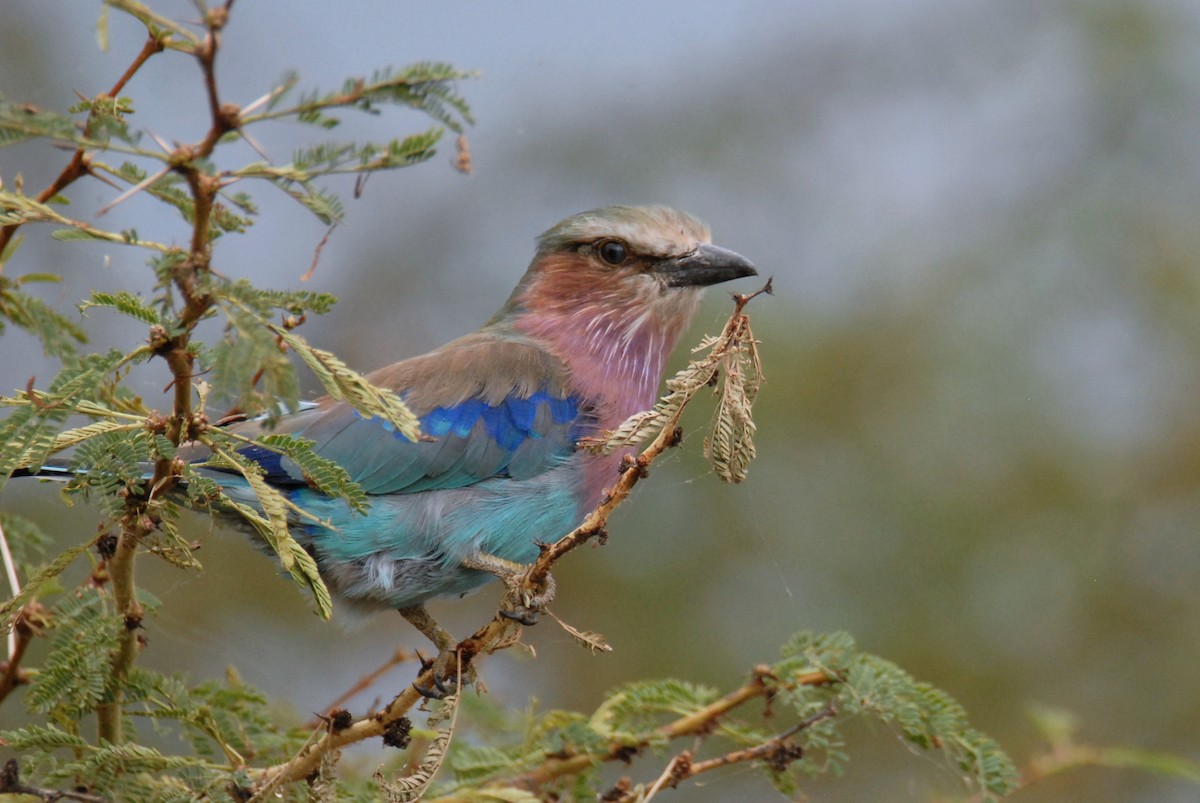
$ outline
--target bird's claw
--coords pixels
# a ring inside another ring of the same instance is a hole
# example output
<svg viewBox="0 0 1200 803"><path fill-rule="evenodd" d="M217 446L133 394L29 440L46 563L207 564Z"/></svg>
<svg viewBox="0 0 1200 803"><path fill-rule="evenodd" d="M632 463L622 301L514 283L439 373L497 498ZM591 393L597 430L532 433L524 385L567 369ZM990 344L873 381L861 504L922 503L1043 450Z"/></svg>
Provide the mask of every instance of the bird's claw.
<svg viewBox="0 0 1200 803"><path fill-rule="evenodd" d="M500 615L526 626L536 624L540 612L553 600L556 590L556 584L552 575L546 574L541 593L529 595L525 589L526 574L522 573L517 582L510 586L499 611Z"/></svg>
<svg viewBox="0 0 1200 803"><path fill-rule="evenodd" d="M530 567L488 554L482 553L468 561L464 561L464 567L493 574L505 585L507 592L499 612L504 617L527 626L535 624L539 613L553 600L556 589L556 583L551 575L546 574L537 593L531 593L529 589Z"/></svg>
<svg viewBox="0 0 1200 803"><path fill-rule="evenodd" d="M538 619L538 612L522 606L515 606L512 608L501 607L497 612L503 617L516 622L524 626L531 626L537 623Z"/></svg>
<svg viewBox="0 0 1200 803"><path fill-rule="evenodd" d="M432 686L423 686L417 680L412 683L413 689L426 699L440 700L444 699L457 693L459 685L457 677L448 683L443 681L435 675L432 678Z"/></svg>
<svg viewBox="0 0 1200 803"><path fill-rule="evenodd" d="M469 666L464 673L466 677L459 677L458 641L436 622L420 604L399 609L400 614L428 638L438 649L437 657L431 660L425 659L418 654L421 664L419 676L413 687L422 696L433 699L442 699L456 693L462 685L474 682L474 671ZM428 674L429 682L423 685L420 680Z"/></svg>
<svg viewBox="0 0 1200 803"><path fill-rule="evenodd" d="M421 661L420 673L417 680L411 686L422 696L429 699L440 700L458 693L463 685L469 685L475 681L473 668L468 667L461 677L457 671L458 663L456 650L442 650L435 659ZM422 685L421 679L428 673L429 684Z"/></svg>

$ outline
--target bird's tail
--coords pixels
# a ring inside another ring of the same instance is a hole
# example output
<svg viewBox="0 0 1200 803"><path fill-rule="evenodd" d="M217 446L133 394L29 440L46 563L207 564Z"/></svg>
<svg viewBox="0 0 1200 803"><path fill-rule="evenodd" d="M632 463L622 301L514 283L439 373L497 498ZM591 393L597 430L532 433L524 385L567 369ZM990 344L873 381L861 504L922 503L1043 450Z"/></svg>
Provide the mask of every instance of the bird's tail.
<svg viewBox="0 0 1200 803"><path fill-rule="evenodd" d="M55 482L67 482L78 477L83 477L90 473L88 468L71 468L66 461L52 460L38 467L22 467L15 470L10 474L10 478L32 478ZM220 483L222 491L238 502L260 507L257 496L249 485L242 477L222 471L212 470L200 467L198 473L216 480ZM187 497L188 480L177 477L168 494L174 499L188 507L192 506ZM149 482L155 475L154 465L142 462L142 479Z"/></svg>
<svg viewBox="0 0 1200 803"><path fill-rule="evenodd" d="M66 462L56 462L52 461L39 467L24 467L16 469L10 474L10 478L34 478L51 481L67 482L77 477L86 476L90 471L86 468L71 469ZM144 463L140 465L143 470L142 478L149 481L154 475L153 466ZM185 487L185 483L178 483L180 487Z"/></svg>
<svg viewBox="0 0 1200 803"><path fill-rule="evenodd" d="M29 477L39 478L48 480L67 481L73 478L81 472L70 469L66 464L55 464L51 463L36 468L28 467L18 468L11 473L10 477L14 478Z"/></svg>

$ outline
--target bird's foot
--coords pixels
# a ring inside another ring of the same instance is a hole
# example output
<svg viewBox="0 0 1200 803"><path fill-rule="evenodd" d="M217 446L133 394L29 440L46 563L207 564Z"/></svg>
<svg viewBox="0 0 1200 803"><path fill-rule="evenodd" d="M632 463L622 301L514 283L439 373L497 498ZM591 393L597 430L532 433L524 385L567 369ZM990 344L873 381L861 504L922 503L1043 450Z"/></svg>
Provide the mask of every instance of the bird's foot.
<svg viewBox="0 0 1200 803"><path fill-rule="evenodd" d="M499 613L505 617L526 626L536 624L538 616L553 599L556 591L556 584L553 577L547 573L541 592L532 595L522 586L510 587L502 602Z"/></svg>
<svg viewBox="0 0 1200 803"><path fill-rule="evenodd" d="M441 699L457 693L461 685L474 683L475 677L474 670L469 665L460 677L459 666L458 641L432 618L421 604L398 609L402 616L414 626L434 644L438 652L436 658L428 661L423 659L418 681L413 684L414 689L423 696L434 699ZM420 680L427 675L430 681L423 685Z"/></svg>
<svg viewBox="0 0 1200 803"><path fill-rule="evenodd" d="M551 575L546 574L538 589L531 586L528 566L485 553L481 553L462 562L466 568L491 573L501 580L507 590L499 612L503 616L526 626L535 625L539 613L553 600L557 585Z"/></svg>
<svg viewBox="0 0 1200 803"><path fill-rule="evenodd" d="M434 659L421 659L421 669L417 680L412 685L415 690L425 698L439 700L457 694L462 687L474 684L477 678L473 667L469 666L459 673L458 650L441 651ZM422 684L420 680L428 673L429 684Z"/></svg>

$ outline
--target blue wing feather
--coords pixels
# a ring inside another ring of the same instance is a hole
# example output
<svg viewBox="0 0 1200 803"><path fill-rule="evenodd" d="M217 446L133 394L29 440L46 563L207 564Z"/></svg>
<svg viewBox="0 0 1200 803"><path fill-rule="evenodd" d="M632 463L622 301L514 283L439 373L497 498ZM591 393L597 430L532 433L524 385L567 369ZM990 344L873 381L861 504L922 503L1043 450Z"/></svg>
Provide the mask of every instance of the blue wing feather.
<svg viewBox="0 0 1200 803"><path fill-rule="evenodd" d="M485 353L494 343L471 344L469 355L491 369L483 379L468 377L467 392L446 382L447 372L437 370L436 353L409 362L420 363L406 372L404 362L388 370L402 378L403 384L394 387L419 416L423 438L412 442L380 419L365 419L347 404L327 399L317 406L279 419L275 430L314 440L315 452L342 465L368 494L396 494L465 487L493 477L531 478L562 463L573 451L587 417L581 400L567 392L563 376L549 371L539 378L523 374L504 382L503 355ZM267 449L251 445L241 453L265 467L268 481L282 485L295 485L305 482L293 465ZM241 428L248 434L262 425L251 422ZM531 363L527 355L522 355L522 367Z"/></svg>

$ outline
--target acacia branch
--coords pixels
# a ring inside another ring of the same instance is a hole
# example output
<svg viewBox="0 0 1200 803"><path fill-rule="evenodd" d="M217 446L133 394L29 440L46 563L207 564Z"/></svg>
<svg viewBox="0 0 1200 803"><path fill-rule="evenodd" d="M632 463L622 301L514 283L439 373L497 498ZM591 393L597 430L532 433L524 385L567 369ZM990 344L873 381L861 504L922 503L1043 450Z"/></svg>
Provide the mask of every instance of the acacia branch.
<svg viewBox="0 0 1200 803"><path fill-rule="evenodd" d="M391 656L378 667L360 678L351 686L322 710L329 711L335 711L355 695L371 686L381 677L393 668L416 657L402 648L397 648ZM320 723L317 718L306 723L306 727L313 728L318 727Z"/></svg>
<svg viewBox="0 0 1200 803"><path fill-rule="evenodd" d="M136 524L130 527L123 526L117 549L110 563L115 606L126 625L112 660L110 678L111 700L97 707L98 731L100 738L115 743L122 740L121 713L119 683L132 664L137 648L135 629L139 628L143 611L137 600L133 580L133 555L145 523L142 516L135 514ZM36 196L37 203L44 204L76 180L91 173L91 157L84 144L76 147L69 162L55 179ZM150 57L164 49L163 39L152 31L140 51L108 92L93 99L114 98ZM2 253L21 224L16 223L0 228L0 253ZM82 137L85 141L90 138L96 120L95 101L83 128ZM5 674L5 685L14 680L19 655L11 658ZM130 514L141 513L131 510Z"/></svg>
<svg viewBox="0 0 1200 803"><path fill-rule="evenodd" d="M11 633L12 638L11 647L7 661L0 662L0 703L18 686L29 682L29 674L21 669L21 663L34 636L40 632L45 612L40 604L33 602L23 607L14 620Z"/></svg>
<svg viewBox="0 0 1200 803"><path fill-rule="evenodd" d="M820 721L836 715L836 707L831 703L823 709L784 732L758 745L737 750L704 761L695 761L691 750L686 750L674 756L648 791L626 789L620 797L605 797L618 803L644 803L652 798L663 788L674 788L684 781L708 772L735 764L761 760L767 762L774 771L782 771L792 762L802 757L802 749L791 741L792 737Z"/></svg>
<svg viewBox="0 0 1200 803"><path fill-rule="evenodd" d="M758 666L753 670L751 679L741 687L696 711L658 728L633 747L626 743L614 743L604 752L582 753L567 757L551 756L540 766L514 777L493 780L491 784L535 790L554 780L579 774L600 763L628 760L632 753L639 752L653 742L709 733L715 729L721 716L757 698L769 698L782 689L791 689L803 686L822 686L835 681L822 672L810 672L783 682L778 681L767 666ZM800 726L807 727L812 724L806 721Z"/></svg>
<svg viewBox="0 0 1200 803"><path fill-rule="evenodd" d="M136 549L141 540L158 526L147 516L131 510L123 518L114 553L107 562L115 609L122 620L123 627L118 640L118 646L112 658L109 679L109 701L97 706L97 731L100 739L115 744L123 741L121 682L133 665L139 645L136 631L140 629L144 610L137 598L134 575Z"/></svg>
<svg viewBox="0 0 1200 803"><path fill-rule="evenodd" d="M222 135L237 125L238 108L222 106L217 95L214 65L219 45L219 32L228 19L230 0L223 7L209 11L204 19L209 31L194 52L201 65L211 116L211 126L199 144L178 147L170 156L171 167L184 176L192 194L194 212L189 256L174 269L173 280L183 302L175 337L165 338L152 330L156 353L165 358L173 378L174 396L172 413L163 427L164 435L176 445L195 438L204 420L193 414L192 379L195 356L190 347L190 333L212 306L211 296L200 289L200 276L209 269L212 203L220 187L218 179L202 170L198 161L210 155ZM97 708L99 737L113 743L122 741L122 707L121 682L135 661L139 643L137 636L144 610L137 597L134 575L135 553L142 540L157 530L161 523L158 504L152 496L167 492L176 484L182 468L177 461L163 457L156 461L154 473L146 487L154 490L146 495L131 495L126 501L115 552L108 562L115 608L125 624L110 666L110 700Z"/></svg>
<svg viewBox="0 0 1200 803"><path fill-rule="evenodd" d="M91 174L90 158L84 145L79 145L73 153L69 162L55 179L36 196L37 203L45 203L79 178ZM165 48L161 37L151 32L141 50L128 67L107 93L97 96L96 100L104 97L115 98L133 76L145 63L151 57ZM0 227L0 253L1 255L22 223L19 222ZM89 139L95 122L94 106L84 125L82 135L83 139ZM3 269L3 263L0 263L0 273Z"/></svg>

